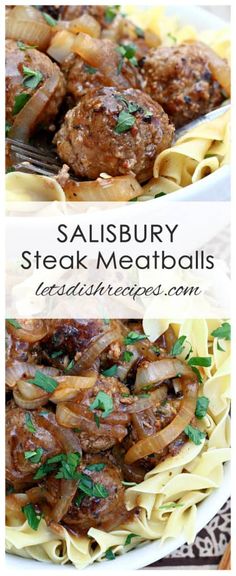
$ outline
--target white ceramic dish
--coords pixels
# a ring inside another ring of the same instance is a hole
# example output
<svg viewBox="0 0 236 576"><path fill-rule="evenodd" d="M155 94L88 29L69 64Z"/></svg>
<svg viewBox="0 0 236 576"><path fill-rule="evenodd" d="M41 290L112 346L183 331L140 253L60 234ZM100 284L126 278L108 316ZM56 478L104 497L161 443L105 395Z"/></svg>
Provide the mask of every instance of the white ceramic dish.
<svg viewBox="0 0 236 576"><path fill-rule="evenodd" d="M162 545L158 542L154 542L133 550L117 558L111 562L97 563L84 570L100 573L118 571L136 570L144 567L166 556L185 543L185 537L181 536L176 539L169 539ZM225 201L230 199L230 172L229 167L224 166L204 179L179 191L174 192L167 199L173 201ZM177 15L180 22L184 24L192 24L197 30L210 29L218 29L225 25L225 22L213 14L197 6L166 6L166 12L170 15ZM224 480L221 486L210 495L206 500L199 504L198 509L196 525L197 532L201 530L214 516L230 496L230 463L224 465ZM55 573L72 576L75 571L74 566L61 566L29 560L7 554L6 557L6 573L10 575L15 574L22 574L29 571L31 573L37 572ZM166 201L165 197L159 201Z"/></svg>

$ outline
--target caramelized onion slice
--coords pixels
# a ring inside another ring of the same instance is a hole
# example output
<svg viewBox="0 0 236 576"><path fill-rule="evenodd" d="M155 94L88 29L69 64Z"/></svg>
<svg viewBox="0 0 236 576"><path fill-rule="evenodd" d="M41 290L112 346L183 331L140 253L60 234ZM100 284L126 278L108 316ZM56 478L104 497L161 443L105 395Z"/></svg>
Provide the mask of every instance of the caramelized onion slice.
<svg viewBox="0 0 236 576"><path fill-rule="evenodd" d="M74 41L74 34L73 34L67 30L60 30L54 35L52 39L49 47L47 51L47 54L60 64L71 54Z"/></svg>
<svg viewBox="0 0 236 576"><path fill-rule="evenodd" d="M16 116L13 124L9 132L9 138L15 139L24 142L28 142L29 139L40 118L54 94L60 82L60 75L55 64L53 75L48 78L45 81L31 97L25 105Z"/></svg>
<svg viewBox="0 0 236 576"><path fill-rule="evenodd" d="M38 49L43 51L47 49L53 32L53 29L46 22L42 14L37 9L32 6L15 6L10 12L6 19L6 38L23 41L27 45L37 46Z"/></svg>
<svg viewBox="0 0 236 576"><path fill-rule="evenodd" d="M224 90L227 96L230 97L231 93L231 74L230 67L227 61L223 59L209 46L204 43L200 41L196 43L202 48L203 52L208 58L208 64L214 79L217 81ZM193 42L190 39L188 42L189 43Z"/></svg>
<svg viewBox="0 0 236 576"><path fill-rule="evenodd" d="M60 497L53 509L50 515L51 519L57 522L59 522L67 512L77 491L77 480L66 480L62 479L60 483Z"/></svg>
<svg viewBox="0 0 236 576"><path fill-rule="evenodd" d="M85 390L93 387L97 378L95 374L95 376L86 377L80 376L60 376L54 379L58 382L58 385L54 392L50 396L50 401L56 403L71 400L75 398L81 390Z"/></svg>
<svg viewBox="0 0 236 576"><path fill-rule="evenodd" d="M15 338L26 342L33 343L42 339L47 335L48 331L46 323L44 320L19 320L19 325L22 327L18 328L7 322L7 331Z"/></svg>
<svg viewBox="0 0 236 576"><path fill-rule="evenodd" d="M163 450L182 433L184 429L191 421L194 415L196 407L198 388L197 378L195 379L193 374L192 379L186 378L184 379L183 386L184 397L181 403L179 412L170 424L168 425L156 434L145 438L133 445L128 451L125 456L125 463L130 464L153 453L159 452Z"/></svg>
<svg viewBox="0 0 236 576"><path fill-rule="evenodd" d="M29 363L25 362L14 361L11 366L6 367L6 385L12 388L16 385L16 383L24 377L27 378L34 378L36 371L40 371L47 375L52 377L56 376L60 373L56 368L43 366Z"/></svg>
<svg viewBox="0 0 236 576"><path fill-rule="evenodd" d="M98 21L94 17L87 13L83 13L80 17L67 21L59 21L58 26L65 26L68 30L74 34L77 34L81 32L85 33L94 38L99 38L101 33L101 27Z"/></svg>
<svg viewBox="0 0 236 576"><path fill-rule="evenodd" d="M192 375L192 371L190 367L186 364L178 359L174 358L163 358L150 363L147 367L142 367L138 368L136 376L135 385L134 389L136 393L140 392L143 388L147 386L151 386L162 382L167 379L174 378L178 374L184 376L188 376Z"/></svg>
<svg viewBox="0 0 236 576"><path fill-rule="evenodd" d="M90 65L96 67L105 76L107 85L114 86L123 87L123 80L120 74L117 74L118 67L121 60L121 56L117 50L116 45L108 40L103 40L96 38L92 38L87 34L81 33L77 35L73 47L73 51L79 55L86 62Z"/></svg>
<svg viewBox="0 0 236 576"><path fill-rule="evenodd" d="M84 370L91 367L94 363L98 356L113 342L120 339L120 333L114 330L110 330L103 333L92 342L82 355L82 356L78 363L74 367L72 372L78 374Z"/></svg>
<svg viewBox="0 0 236 576"><path fill-rule="evenodd" d="M142 188L135 178L132 176L122 176L112 177L108 175L105 177L101 177L94 181L88 182L77 182L70 180L67 181L63 187L67 201L107 201L105 202L114 201L121 201L119 202L129 201L136 197L140 196L143 192Z"/></svg>

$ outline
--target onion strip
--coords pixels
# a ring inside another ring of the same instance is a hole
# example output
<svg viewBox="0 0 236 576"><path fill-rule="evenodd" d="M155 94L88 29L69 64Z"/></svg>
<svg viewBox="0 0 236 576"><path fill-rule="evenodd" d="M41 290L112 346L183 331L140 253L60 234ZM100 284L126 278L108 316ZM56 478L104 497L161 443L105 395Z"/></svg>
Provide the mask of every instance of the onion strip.
<svg viewBox="0 0 236 576"><path fill-rule="evenodd" d="M188 376L192 375L192 371L189 366L178 359L174 358L163 358L150 363L148 366L138 368L136 376L135 385L134 389L136 393L140 392L144 387L159 384L165 380L176 377L177 374Z"/></svg>

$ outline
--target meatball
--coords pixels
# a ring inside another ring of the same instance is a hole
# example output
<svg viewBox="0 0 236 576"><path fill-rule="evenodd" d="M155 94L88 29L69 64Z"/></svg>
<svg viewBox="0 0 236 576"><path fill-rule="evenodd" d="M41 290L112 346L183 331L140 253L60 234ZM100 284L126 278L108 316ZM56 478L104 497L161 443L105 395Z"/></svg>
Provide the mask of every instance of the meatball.
<svg viewBox="0 0 236 576"><path fill-rule="evenodd" d="M31 97L45 81L57 72L60 79L56 91L51 98L42 114L37 118L37 125L43 125L47 126L53 120L57 113L60 105L65 94L65 82L64 77L57 64L53 63L48 56L33 48L27 48L25 51L20 49L16 41L7 39L6 42L6 119L11 125L14 121L15 116L14 107L16 102L16 98L23 94L29 94ZM24 73L24 66L32 71L41 73L43 77L38 83L35 88L31 88L25 84L27 77Z"/></svg>
<svg viewBox="0 0 236 576"><path fill-rule="evenodd" d="M208 112L221 104L225 97L219 84L214 78L209 65L209 58L204 51L204 46L197 43L191 44L184 44L172 47L163 47L151 50L144 60L142 71L146 80L145 90L155 101L159 102L177 128Z"/></svg>
<svg viewBox="0 0 236 576"><path fill-rule="evenodd" d="M110 87L89 91L81 100L78 105L67 113L64 122L55 138L59 155L74 171L77 176L90 179L95 179L104 171L112 176L134 174L141 183L147 180L152 176L153 165L157 154L171 145L174 129L160 105L152 100L149 95L145 94L138 90L129 89L121 92L114 88Z"/></svg>
<svg viewBox="0 0 236 576"><path fill-rule="evenodd" d="M82 96L86 94L91 88L98 89L105 86L115 85L115 80L111 82L110 78L97 68L90 66L81 58L77 55L70 55L64 63L63 68L67 84L67 91L73 98L75 104L77 104ZM126 89L130 87L135 88L141 88L142 78L137 68L128 61L124 60L121 68L117 77L117 86L120 89ZM111 44L111 51L114 50L114 44L107 40L102 42ZM114 67L117 65L114 61ZM119 60L118 55L117 58Z"/></svg>
<svg viewBox="0 0 236 576"><path fill-rule="evenodd" d="M128 388L117 379L113 377L106 377L100 376L93 387L78 394L76 402L66 402L63 407L57 406L56 416L58 423L63 425L64 419L64 407L70 411L69 422L72 416L71 424L79 429L78 435L82 450L87 453L95 453L107 450L116 444L120 444L127 434L130 421L130 414L124 411L125 407L122 403L124 399L123 394L127 395L129 392ZM112 408L111 413L104 418L102 410L99 405L91 410L91 406L100 392L104 392L107 399L112 398ZM72 417L75 416L76 420Z"/></svg>
<svg viewBox="0 0 236 576"><path fill-rule="evenodd" d="M67 430L65 439L64 432L60 430L56 423L54 414L49 412L43 415L38 411L27 411L17 407L16 408L11 402L6 414L6 475L7 481L16 489L21 489L30 484L37 483L34 477L37 470L47 459L65 451L66 442L69 441L72 449L80 451L80 444L76 435L72 432ZM38 450L39 459L35 463L35 459L25 457L25 452L33 452Z"/></svg>
<svg viewBox="0 0 236 576"><path fill-rule="evenodd" d="M103 497L95 497L84 494L78 490L74 500L62 520L62 523L68 525L80 534L86 534L90 528L97 528L101 530L113 530L130 518L131 514L126 510L124 497L125 493L125 489L121 482L122 478L119 468L107 460L101 457L94 457L87 460L87 463L80 466L79 471L82 475L82 483L85 479L87 486L90 482L93 487L99 484L103 490ZM89 470L89 465L95 467L95 464L104 464L103 470ZM79 496L81 499L79 506L75 503Z"/></svg>

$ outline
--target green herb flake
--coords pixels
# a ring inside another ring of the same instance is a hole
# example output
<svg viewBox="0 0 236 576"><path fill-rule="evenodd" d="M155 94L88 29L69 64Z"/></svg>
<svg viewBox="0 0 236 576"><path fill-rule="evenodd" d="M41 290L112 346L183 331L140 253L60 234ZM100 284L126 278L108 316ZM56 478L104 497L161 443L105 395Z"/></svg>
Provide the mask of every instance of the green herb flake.
<svg viewBox="0 0 236 576"><path fill-rule="evenodd" d="M231 326L228 322L224 322L220 327L214 330L210 335L219 339L224 339L230 341L231 339Z"/></svg>
<svg viewBox="0 0 236 576"><path fill-rule="evenodd" d="M51 358L54 359L59 357L63 355L63 350L60 350L56 351L51 354Z"/></svg>
<svg viewBox="0 0 236 576"><path fill-rule="evenodd" d="M170 40L171 39L174 44L177 43L177 39L172 33L168 33L167 36Z"/></svg>
<svg viewBox="0 0 236 576"><path fill-rule="evenodd" d="M207 411L209 403L209 399L205 396L201 396L197 398L197 404L196 406L195 415L198 419L202 419L207 413Z"/></svg>
<svg viewBox="0 0 236 576"><path fill-rule="evenodd" d="M38 370L37 369L35 375L33 379L28 380L28 382L35 385L49 393L53 393L57 387L58 385L57 381L49 376Z"/></svg>
<svg viewBox="0 0 236 576"><path fill-rule="evenodd" d="M32 477L36 480L39 480L43 478L52 472L56 469L56 464L46 462L41 466L40 466L34 475L34 477Z"/></svg>
<svg viewBox="0 0 236 576"><path fill-rule="evenodd" d="M137 26L135 28L135 32L138 38L145 38L144 30L141 27Z"/></svg>
<svg viewBox="0 0 236 576"><path fill-rule="evenodd" d="M97 395L95 399L90 406L90 410L94 411L92 410L98 409L103 411L102 417L105 418L110 415L113 411L114 406L113 405L113 401L112 397L105 393L104 391L100 390Z"/></svg>
<svg viewBox="0 0 236 576"><path fill-rule="evenodd" d="M74 503L77 507L81 507L80 506L84 498L84 494L85 493L81 492L80 493L76 495L74 502Z"/></svg>
<svg viewBox="0 0 236 576"><path fill-rule="evenodd" d="M129 130L134 126L135 122L135 117L133 117L130 113L123 110L119 113L119 114L116 126L115 127L114 131L118 134L125 132Z"/></svg>
<svg viewBox="0 0 236 576"><path fill-rule="evenodd" d="M124 343L125 345L129 345L139 341L146 340L147 338L147 336L134 331L132 331L128 333L128 334L124 339Z"/></svg>
<svg viewBox="0 0 236 576"><path fill-rule="evenodd" d="M68 453L70 454L66 454L64 458L62 459L60 467L58 473L56 474L56 478L59 479L73 480L78 478L77 468L80 462L80 458L81 458L79 453Z"/></svg>
<svg viewBox="0 0 236 576"><path fill-rule="evenodd" d="M25 77L23 81L24 86L31 89L35 89L43 79L43 74L39 71L35 71L31 69L24 65L23 66L23 73Z"/></svg>
<svg viewBox="0 0 236 576"><path fill-rule="evenodd" d="M97 68L94 67L87 64L84 64L84 71L89 74L92 75L96 73L97 73L98 69L97 71Z"/></svg>
<svg viewBox="0 0 236 576"><path fill-rule="evenodd" d="M11 166L7 168L5 172L7 174L11 173L16 171L15 167Z"/></svg>
<svg viewBox="0 0 236 576"><path fill-rule="evenodd" d="M100 420L99 416L95 413L94 414L94 420L96 424L97 428L100 428Z"/></svg>
<svg viewBox="0 0 236 576"><path fill-rule="evenodd" d="M113 552L111 547L107 549L105 553L105 556L107 560L111 561L115 559L115 555L114 552Z"/></svg>
<svg viewBox="0 0 236 576"><path fill-rule="evenodd" d="M35 45L28 45L21 41L17 41L17 45L18 47L21 51L25 51L29 49L37 48L37 46Z"/></svg>
<svg viewBox="0 0 236 576"><path fill-rule="evenodd" d="M182 336L178 338L172 347L170 353L171 356L176 356L180 355L183 352L184 348L184 344L187 336L183 335Z"/></svg>
<svg viewBox="0 0 236 576"><path fill-rule="evenodd" d="M65 371L69 371L70 370L74 367L75 363L74 359L72 359L69 363L65 369Z"/></svg>
<svg viewBox="0 0 236 576"><path fill-rule="evenodd" d="M117 15L119 11L120 7L119 5L115 5L113 6L109 6L106 8L104 18L105 16L105 20L107 23L111 23Z"/></svg>
<svg viewBox="0 0 236 576"><path fill-rule="evenodd" d="M192 370L197 376L198 381L201 385L203 383L203 379L200 372L197 367L193 366L192 365Z"/></svg>
<svg viewBox="0 0 236 576"><path fill-rule="evenodd" d="M205 437L205 433L189 424L184 429L185 434L186 434L193 443L199 446Z"/></svg>
<svg viewBox="0 0 236 576"><path fill-rule="evenodd" d="M192 357L188 360L188 364L191 366L197 366L206 367L210 367L212 362L212 358L210 357Z"/></svg>
<svg viewBox="0 0 236 576"><path fill-rule="evenodd" d="M7 121L5 125L5 136L7 137L12 127L11 123Z"/></svg>
<svg viewBox="0 0 236 576"><path fill-rule="evenodd" d="M7 319L7 322L15 328L17 329L21 329L22 327L21 325L17 320L13 319Z"/></svg>
<svg viewBox="0 0 236 576"><path fill-rule="evenodd" d="M30 99L31 95L27 93L22 92L22 93L15 96L15 98L13 108L13 112L12 110L13 115L14 115L18 114L28 101Z"/></svg>
<svg viewBox="0 0 236 576"><path fill-rule="evenodd" d="M43 454L43 449L41 448L37 448L36 450L32 451L26 451L24 452L24 456L26 460L30 460L33 463L39 463Z"/></svg>
<svg viewBox="0 0 236 576"><path fill-rule="evenodd" d="M157 193L154 197L154 199L165 196L167 194L163 192L159 192L161 193Z"/></svg>
<svg viewBox="0 0 236 576"><path fill-rule="evenodd" d="M30 503L22 507L22 511L24 514L27 520L29 525L33 530L37 531L38 527L42 517L42 514L38 514L36 511L34 506Z"/></svg>
<svg viewBox="0 0 236 576"><path fill-rule="evenodd" d="M133 352L127 350L125 351L124 352L122 357L122 361L128 363L126 362L130 362L130 361L133 356Z"/></svg>
<svg viewBox="0 0 236 576"><path fill-rule="evenodd" d="M44 12L42 12L42 14L45 20L49 26L54 27L57 25L57 21L51 16L48 14Z"/></svg>
<svg viewBox="0 0 236 576"><path fill-rule="evenodd" d="M136 47L134 44L130 43L130 44L123 45L118 46L117 51L121 54L122 58L126 58L127 59L135 66L138 64L136 56L135 57L136 51Z"/></svg>
<svg viewBox="0 0 236 576"><path fill-rule="evenodd" d="M25 424L27 428L30 431L28 432L35 433L36 431L36 429L34 425L32 420L31 415L29 412L26 412L25 417Z"/></svg>
<svg viewBox="0 0 236 576"><path fill-rule="evenodd" d="M151 346L151 349L155 354L160 355L161 351L159 347L158 349L158 347L154 345L155 346Z"/></svg>
<svg viewBox="0 0 236 576"><path fill-rule="evenodd" d="M109 493L104 485L99 483L94 483L94 481L88 475L83 473L79 473L79 480L78 487L80 491L91 497L102 499L107 498L109 494Z"/></svg>
<svg viewBox="0 0 236 576"><path fill-rule="evenodd" d="M102 471L105 467L106 465L103 463L94 463L96 464L87 465L86 468L88 470L97 472Z"/></svg>
<svg viewBox="0 0 236 576"><path fill-rule="evenodd" d="M140 536L134 533L130 533L126 538L124 545L125 546L129 545L134 537L135 538L139 537Z"/></svg>
<svg viewBox="0 0 236 576"><path fill-rule="evenodd" d="M116 375L117 373L118 366L115 363L114 365L107 369L102 371L102 375L106 377L111 377Z"/></svg>
<svg viewBox="0 0 236 576"><path fill-rule="evenodd" d="M174 508L179 508L183 506L183 503L182 503L171 502L167 503L158 507L159 510L168 510Z"/></svg>

